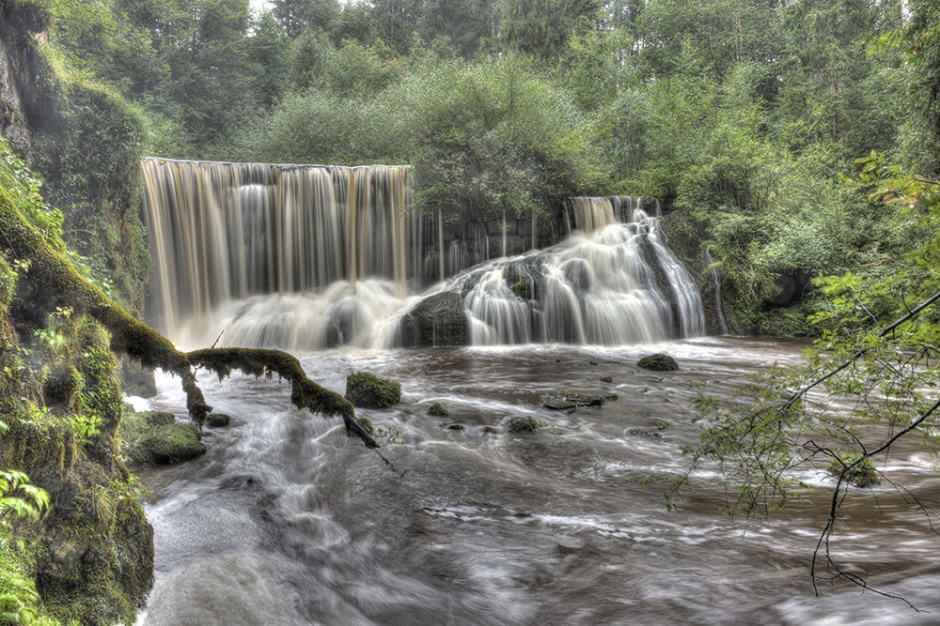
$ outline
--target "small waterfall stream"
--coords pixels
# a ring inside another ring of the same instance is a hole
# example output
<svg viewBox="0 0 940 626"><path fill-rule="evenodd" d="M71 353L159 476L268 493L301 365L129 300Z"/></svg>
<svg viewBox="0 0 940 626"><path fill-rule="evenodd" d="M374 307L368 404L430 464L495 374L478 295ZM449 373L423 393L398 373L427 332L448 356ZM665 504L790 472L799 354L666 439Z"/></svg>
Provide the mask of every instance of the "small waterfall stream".
<svg viewBox="0 0 940 626"><path fill-rule="evenodd" d="M719 331L721 335L729 335L729 329L723 311L723 307L721 293L721 285L720 278L709 249L705 246L704 253L705 266L708 270L714 291L716 314L719 326Z"/></svg>

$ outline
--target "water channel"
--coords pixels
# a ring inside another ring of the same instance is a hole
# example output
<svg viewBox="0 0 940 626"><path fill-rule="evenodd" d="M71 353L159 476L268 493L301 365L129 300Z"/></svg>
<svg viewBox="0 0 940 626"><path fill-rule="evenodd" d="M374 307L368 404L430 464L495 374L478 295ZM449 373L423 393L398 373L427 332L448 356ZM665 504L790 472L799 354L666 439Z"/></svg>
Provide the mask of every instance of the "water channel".
<svg viewBox="0 0 940 626"><path fill-rule="evenodd" d="M373 351L339 350L305 354L301 360L310 377L342 394L347 373L364 369L403 382L403 403L388 410L358 410L374 422L388 464L344 433L340 420L330 421L291 409L287 384L237 376L218 383L205 373L200 378L211 404L234 417L231 427L206 431L209 452L199 460L142 475L154 498L146 507L156 532L156 585L139 625L325 624L583 625L608 624L933 624L940 614L940 569L932 558L938 545L923 516L887 483L873 489L853 489L842 511L851 518L833 542L835 555L877 588L903 594L922 611L849 585L823 586L814 598L807 565L824 521L832 480L823 470L808 470L801 478L817 490L768 520L730 519L717 475L702 472L695 477L700 486L671 511L664 505L667 482L688 464L679 447L695 440L703 427L689 401L700 390L727 396L753 370L798 359L802 343L723 337L626 348L544 345L519 347ZM889 478L928 500L940 490L930 454L920 447L899 448L883 468ZM569 412L546 409L544 403L563 390L618 398ZM679 372L658 373L637 369L636 360L653 351L668 351L681 363ZM151 407L185 414L178 381L164 379ZM535 433L515 434L506 431L507 419L528 414L545 424ZM448 407L450 417L432 417L426 412L433 401Z"/></svg>

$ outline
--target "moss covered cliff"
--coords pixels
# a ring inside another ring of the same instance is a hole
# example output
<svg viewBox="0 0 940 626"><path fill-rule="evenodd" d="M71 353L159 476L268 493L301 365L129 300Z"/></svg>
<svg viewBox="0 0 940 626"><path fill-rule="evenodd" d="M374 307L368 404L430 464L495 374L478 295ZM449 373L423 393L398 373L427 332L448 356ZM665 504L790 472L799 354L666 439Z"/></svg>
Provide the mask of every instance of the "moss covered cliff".
<svg viewBox="0 0 940 626"><path fill-rule="evenodd" d="M82 258L81 264L89 276L134 315L142 315L150 261L139 213L139 163L144 143L144 122L140 112L113 89L95 79L91 73L81 67L59 43L56 35L72 17L58 4L42 0L6 0L0 4L0 133L8 139L13 149L46 177L41 191L47 202L63 211L62 236Z"/></svg>
<svg viewBox="0 0 940 626"><path fill-rule="evenodd" d="M5 428L0 438L0 468L22 471L49 494L50 506L41 520L17 520L13 534L25 544L12 564L34 581L39 594L40 614L47 613L66 623L74 620L83 624L130 623L150 588L153 574L153 533L136 498L133 480L118 456L115 436L121 419L122 401L109 334L98 321L52 296L38 297L48 286L45 277L23 256L6 246L0 261L0 410ZM55 221L39 209L44 207L28 174L0 141L0 206L29 215L41 227ZM0 227L5 238L9 227L5 221ZM54 234L47 231L49 242L57 242Z"/></svg>

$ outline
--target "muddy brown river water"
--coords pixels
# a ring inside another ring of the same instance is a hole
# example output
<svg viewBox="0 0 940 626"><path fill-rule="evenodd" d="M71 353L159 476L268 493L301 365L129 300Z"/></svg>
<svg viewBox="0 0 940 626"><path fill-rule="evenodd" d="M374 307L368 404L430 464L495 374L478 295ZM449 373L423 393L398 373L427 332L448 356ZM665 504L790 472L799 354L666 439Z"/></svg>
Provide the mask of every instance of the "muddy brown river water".
<svg viewBox="0 0 940 626"><path fill-rule="evenodd" d="M703 427L689 403L705 382L710 393L730 395L750 371L798 360L801 343L724 337L629 348L550 346L390 351L340 350L300 356L309 377L342 394L348 372L363 370L402 381L402 403L390 409L357 411L372 420L388 464L344 433L341 424L291 409L287 384L238 376L219 383L200 376L210 404L234 417L228 428L207 430L208 454L194 462L145 472L142 478L154 495L146 510L156 532L156 586L138 623L146 626L283 624L382 625L819 624L940 624L938 536L930 534L926 517L902 499L890 484L850 492L842 512L848 517L832 545L838 559L879 589L902 594L919 608L844 584L823 587L815 598L807 566L823 524L833 482L823 471L807 470L800 478L816 489L780 514L746 524L727 515L718 475L703 470L695 476L700 487L671 511L665 505L665 484L689 463L680 446L695 441ZM883 468L886 476L926 500L939 499L940 485L930 450L911 444L897 449ZM566 412L543 407L560 389L618 399ZM166 378L150 406L184 415L184 400L177 381ZM670 353L681 363L679 372L657 373L637 369L636 360L656 350ZM505 424L516 415L529 415L545 424L535 433L511 434ZM451 416L434 418L426 412L433 402L444 404Z"/></svg>

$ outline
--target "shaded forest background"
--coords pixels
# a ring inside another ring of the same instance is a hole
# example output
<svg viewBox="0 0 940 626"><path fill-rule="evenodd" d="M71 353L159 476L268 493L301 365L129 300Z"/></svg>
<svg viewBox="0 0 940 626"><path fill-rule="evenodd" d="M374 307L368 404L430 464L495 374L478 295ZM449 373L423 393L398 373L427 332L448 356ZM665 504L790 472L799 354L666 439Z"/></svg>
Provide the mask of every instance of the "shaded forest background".
<svg viewBox="0 0 940 626"><path fill-rule="evenodd" d="M855 160L876 150L903 169L931 176L938 163L931 48L914 40L931 37L937 10L928 2L837 0L713 0L691 3L674 0L380 0L346 3L335 0L275 0L259 13L245 0L31 0L51 17L43 39L46 56L74 83L94 83L127 106L133 132L111 138L113 122L77 102L67 115L73 125L97 129L97 140L123 151L136 142L146 154L183 159L343 164L412 163L418 204L428 209L443 208L448 219L492 220L504 212L552 214L568 195L657 195L681 211L668 226L684 240L701 240L725 282L735 331L780 334L815 334L806 317L826 305L810 282L816 276L853 272L877 278L895 270L900 253L925 236L914 215L845 191L838 178L857 174ZM66 173L80 155L39 145L35 166L50 179L47 195L55 206L74 204L88 178ZM138 303L146 257L138 253L131 272L102 273ZM82 211L65 220L65 238L82 242ZM684 255L703 270L700 247ZM102 250L78 247L83 254L97 260Z"/></svg>

